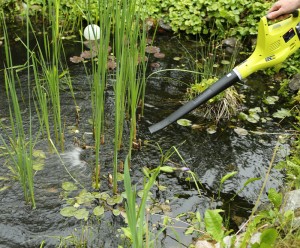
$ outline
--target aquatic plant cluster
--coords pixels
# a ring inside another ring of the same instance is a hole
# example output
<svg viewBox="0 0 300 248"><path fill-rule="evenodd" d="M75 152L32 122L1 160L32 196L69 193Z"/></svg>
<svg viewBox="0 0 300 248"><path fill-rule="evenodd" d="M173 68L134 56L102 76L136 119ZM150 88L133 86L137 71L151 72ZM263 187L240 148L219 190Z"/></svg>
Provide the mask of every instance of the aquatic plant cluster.
<svg viewBox="0 0 300 248"><path fill-rule="evenodd" d="M244 0L238 1L224 0L216 2L205 0L166 1L150 0L76 1L76 3L64 0L32 1L27 2L6 0L1 2L0 23L5 56L4 78L8 107L8 116L0 120L1 131L0 136L1 149L5 151L3 156L7 159L7 166L12 178L19 180L26 201L35 208L34 180L38 171L43 169L44 152L34 148L42 140L47 140L49 151L59 156L65 151L65 125L61 107L62 82L72 94L76 123L75 129L79 128L80 108L77 104L72 85L72 80L66 60L82 65L85 69L91 90L89 98L92 111L91 119L93 142L92 146L94 157L91 182L94 192L87 191L76 178L65 168L73 182L62 182L63 198L67 206L61 209L60 214L65 217L74 217L79 220L89 221L91 211L95 218L101 217L108 208L116 216L123 215L127 226L121 229L132 247L155 247L155 239L172 225L173 220L166 215L163 220L158 234L153 234L149 228L147 218L148 209L147 204L152 187L164 188L156 180L159 174L181 172L186 173L200 195L201 183L195 174L189 169L177 148L173 147L165 152L158 145L161 155L160 162L155 169L143 168L143 190L139 201L137 197L138 193L130 176L130 165L133 149L141 146L138 136L137 124L139 115L143 115L143 108L146 85L146 52L155 54L156 58L164 58L158 47L148 46L149 18L153 18L157 25L170 24L174 32L181 31L191 34L238 35L243 36L256 33L256 19L269 6L269 2ZM272 247L280 234L284 237L287 231L290 236L294 231L298 236L298 230L288 229L295 216L290 212L281 216L280 207L283 201L282 193L271 188L268 196L273 208L257 214L254 208L249 220L247 228L240 240L241 247L246 247L250 239L258 230L262 229L260 243L254 243L252 247ZM232 232L225 227L221 209L208 209L203 216L198 212L188 214L189 224L185 234L197 233L200 239L214 240L221 247L225 245L224 239ZM112 189L112 197L101 190L102 148L106 141L106 116L112 114L105 109L107 87L112 87L114 91L112 172L107 179ZM26 63L21 65L14 64L12 56L7 22L9 15L15 15L16 10L26 29L27 37L20 42L26 50ZM81 44L89 49L77 56L64 58L63 33L76 28L81 27ZM190 90L190 97L203 91L202 84L210 85L215 79L213 69L216 61L205 61L211 65L211 71L204 70L202 80L193 84ZM293 181L292 187L299 188L299 158L295 156L280 166L288 170L288 174ZM252 123L262 120L259 108L252 108L248 114L241 112L240 117ZM27 97L23 97L23 92L18 93L19 71L27 71ZM236 175L237 171L231 171L220 179L217 199L219 199L225 182ZM34 18L42 19L42 43L37 37L33 23ZM97 29L83 31L83 21L89 24L98 23ZM284 118L291 114L284 109L276 113L275 118ZM183 167L171 162L172 155L177 155ZM129 122L129 137L124 138L124 124ZM266 104L273 104L279 99L275 96L266 99ZM30 117L29 128L23 124L24 114ZM243 185L242 189L260 178L250 178ZM236 58L232 55L233 61L222 60L224 65L232 66ZM265 183L275 161L273 157L266 175ZM19 105L20 100L28 107L24 113ZM236 132L245 136L245 130L235 128ZM124 193L119 190L120 180L124 185ZM110 207L123 203L124 209ZM200 70L200 66L196 61L195 70L197 74ZM92 211L84 207L85 203L93 206ZM31 34L34 38L34 49L30 38ZM232 242L236 241L238 236L233 234ZM263 184L258 200L265 189ZM9 189L4 186L0 191ZM83 37L89 38L86 42Z"/></svg>
<svg viewBox="0 0 300 248"><path fill-rule="evenodd" d="M257 34L256 23L261 16L261 13L265 13L272 1L257 0L259 1L247 0L221 0L213 2L209 0L186 0L182 1L170 0L163 1L159 0L143 0L139 10L140 14L142 18L152 18L160 23L169 24L174 32L183 31L189 34L203 34L214 33L220 36L224 37L232 35L241 36L252 34ZM84 20L89 20L90 22L97 23L101 17L99 17L97 12L98 0L84 0L76 1L76 4L66 0L60 0L61 11L60 12L60 18L70 23L74 26ZM4 0L0 3L0 7L5 10L6 15L10 14L15 15L17 10L24 14L26 4L21 1ZM31 6L29 14L33 16L41 13L45 13L45 6L43 0L32 0L26 2ZM120 1L115 4L120 4Z"/></svg>

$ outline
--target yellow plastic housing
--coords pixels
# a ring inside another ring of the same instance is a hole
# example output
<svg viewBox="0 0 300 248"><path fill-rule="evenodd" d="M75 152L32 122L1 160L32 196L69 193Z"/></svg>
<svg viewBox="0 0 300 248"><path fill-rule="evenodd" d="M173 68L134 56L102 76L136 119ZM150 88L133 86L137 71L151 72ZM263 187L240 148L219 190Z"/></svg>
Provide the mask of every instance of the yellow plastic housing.
<svg viewBox="0 0 300 248"><path fill-rule="evenodd" d="M259 70L275 66L275 65L279 64L292 54L297 51L300 46L300 19L299 10L297 10L291 17L279 22L269 25L266 16L262 17L259 23L257 41L256 47L253 53L250 57L240 64L233 69L238 75L240 79L242 79Z"/></svg>

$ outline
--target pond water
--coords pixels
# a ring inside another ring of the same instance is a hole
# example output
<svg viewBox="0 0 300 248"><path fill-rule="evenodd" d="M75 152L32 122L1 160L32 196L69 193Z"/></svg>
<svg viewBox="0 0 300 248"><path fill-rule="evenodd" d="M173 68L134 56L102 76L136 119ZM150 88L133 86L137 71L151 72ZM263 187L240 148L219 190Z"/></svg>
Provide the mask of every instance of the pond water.
<svg viewBox="0 0 300 248"><path fill-rule="evenodd" d="M223 208L230 219L232 228L237 228L236 219L242 219L248 216L257 198L276 145L279 135L284 136L288 127L272 119L264 123L251 124L244 122L221 121L218 125L217 132L210 135L205 129L212 123L193 113L184 117L196 124L206 124L205 128L196 130L174 124L154 134L150 134L148 127L164 118L179 107L187 86L192 81L192 75L186 72L174 71L167 71L148 78L144 116L138 124L138 135L143 144L140 150L134 151L131 164L132 182L137 183L140 190L143 176L142 166L155 167L159 165L160 154L158 144L165 152L175 145L187 165L180 163L179 158L175 156L174 161L180 166L188 166L199 178L202 184L200 196L193 182L189 181L185 172L179 172L159 175L159 184L167 188L161 192L155 187L152 197L153 205L157 208L149 217L151 230L158 230L163 217L167 215L173 218L180 214L199 211L203 213L208 208ZM74 134L66 129L66 150L61 155L61 159L56 155L48 151L47 141L38 142L36 149L44 150L46 156L44 169L37 172L34 179L37 208L33 209L24 203L22 190L18 182L11 181L9 189L0 192L0 247L38 247L42 244L46 247L72 247L72 243L79 243L87 240L88 247L116 247L120 244L126 246L126 242L121 237L120 227L126 226L123 217L113 215L111 211L105 211L104 216L98 219L90 218L87 222L73 218L67 218L60 215L60 211L66 204L63 195L62 182L71 181L70 173L83 185L91 191L91 179L94 154L92 149L83 149L74 142L74 137L88 145L92 145L91 126L89 122L91 115L89 78L82 64L69 64L76 101L80 109L79 133ZM163 59L156 59L150 55L149 62L160 62L160 68L153 69L149 68L149 73L158 70L174 68L186 68L189 61L186 51L193 52L194 45L186 39L178 39L167 34L159 34L154 42L167 56ZM274 85L265 76L256 74L248 79L245 83L238 86L238 90L247 95L244 109L263 105L262 99L267 94L275 94L270 86ZM159 236L155 247L187 247L192 241L193 236L183 235L188 223L173 220L176 233L169 228ZM112 172L112 142L107 142L101 157L102 165L101 171L103 183L100 190L109 192L106 176ZM62 91L62 111L67 127L76 124L74 101L69 91ZM272 187L278 189L283 183L283 176L279 171L272 169L262 201L267 202L267 190ZM81 53L81 45L73 41L66 41L67 58ZM25 52L20 48L21 44L15 43L12 50L15 63L24 63ZM285 157L289 151L289 145L287 141L280 144L276 162ZM232 171L237 171L236 175L224 183L219 200L218 193L221 177ZM113 112L113 90L111 85L107 90L108 113ZM106 124L107 140L112 140L113 134L112 118L108 118ZM7 102L4 100L0 107L0 119L8 118ZM8 173L4 160L0 156L0 174L4 176ZM233 130L237 125L248 130L248 135L239 135ZM247 180L255 177L263 178L250 184L243 190L239 192ZM0 98L6 99L2 71ZM27 83L26 72L20 72L20 80ZM274 106L267 115L271 115L279 106ZM180 61L174 60L173 57L182 57ZM24 112L29 111L26 106L22 106ZM0 60L3 60L3 49L0 54ZM27 84L21 92L26 93ZM33 122L37 120L37 116L32 116ZM30 122L24 118L25 125ZM237 194L233 201L229 199Z"/></svg>

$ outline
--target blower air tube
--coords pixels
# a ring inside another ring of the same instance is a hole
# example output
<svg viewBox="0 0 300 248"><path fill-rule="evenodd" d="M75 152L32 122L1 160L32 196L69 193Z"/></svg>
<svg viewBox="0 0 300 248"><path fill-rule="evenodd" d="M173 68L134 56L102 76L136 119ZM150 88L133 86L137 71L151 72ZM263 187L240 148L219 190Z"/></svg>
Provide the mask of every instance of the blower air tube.
<svg viewBox="0 0 300 248"><path fill-rule="evenodd" d="M149 127L149 131L152 133L156 132L160 130L169 125L183 116L193 110L200 105L206 102L210 99L240 80L239 76L236 74L234 70L232 70L232 71L222 78L216 82L208 88L196 98L190 101L181 107L166 118L159 122Z"/></svg>

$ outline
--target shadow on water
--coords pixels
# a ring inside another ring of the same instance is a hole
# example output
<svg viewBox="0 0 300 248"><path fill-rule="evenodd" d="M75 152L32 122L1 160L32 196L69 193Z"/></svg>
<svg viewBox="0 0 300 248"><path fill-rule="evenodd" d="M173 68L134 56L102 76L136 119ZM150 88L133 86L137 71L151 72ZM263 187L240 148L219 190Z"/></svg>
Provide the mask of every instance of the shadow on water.
<svg viewBox="0 0 300 248"><path fill-rule="evenodd" d="M277 141L278 134L283 133L284 129L271 120L265 124L243 124L246 129L255 131L260 130L262 134L250 133L246 136L240 136L234 130L236 123L221 121L215 134L210 134L204 130L194 130L174 124L152 135L147 131L150 125L159 121L179 107L186 88L193 78L188 72L168 71L149 78L147 88L145 114L138 127L138 134L143 143L141 150L134 151L131 165L133 183L142 184L142 166L155 167L159 165L160 155L158 145L165 151L173 146L177 147L189 168L196 173L202 184L200 196L195 186L186 173L180 172L159 175L158 183L168 190L153 192L152 201L157 208L149 218L153 230L159 230L163 215L173 218L180 214L198 211L202 213L208 208L225 208L227 216L232 219L232 227L236 228L241 223L235 223L234 219L247 217L259 193ZM123 242L118 229L126 224L121 216L115 216L108 210L100 220L79 221L74 218L66 218L58 214L64 205L61 184L65 181L71 181L69 172L86 188L90 189L94 153L91 148L83 150L73 143L74 137L84 142L92 142L91 126L88 121L91 117L89 76L87 76L82 64L69 64L70 69L76 101L81 110L80 117L79 133L66 133L66 152L61 155L64 166L57 155L47 153L44 169L35 173L35 189L37 208L33 210L24 203L22 192L18 182L14 182L11 188L1 192L0 217L0 247L38 247L44 240L47 247L56 247L67 238L70 245L72 240L88 239L88 247L114 247ZM149 62L160 62L160 68L155 70L185 67L181 64L189 62L185 50L189 47L189 42L182 40L180 44L185 44L185 48L167 35L157 37L156 43L166 55L165 59L155 59L150 55ZM169 230L165 231L158 239L156 247L187 247L192 241L192 236L185 236L183 230L188 227L188 216L183 222L175 221L177 234ZM263 80L252 76L240 90L248 93L250 107L252 101L257 106L262 105L262 97L267 88ZM68 91L62 91L62 112L68 127L76 124L74 102ZM279 171L272 169L266 190L272 187L279 188L283 181L283 176ZM112 156L110 147L106 147L107 151L102 159L103 163L101 174L106 175L111 172ZM239 172L222 186L221 199L217 199L221 177L232 171ZM72 56L81 52L81 46L68 41L68 54ZM191 119L193 123L202 124L206 121L192 113L183 118ZM109 118L106 123L107 137L113 138L113 124ZM245 189L239 192L245 182L254 176L263 178L250 184ZM290 148L286 142L280 145L280 153L284 158ZM107 89L106 103L112 103L112 87ZM0 107L1 118L7 117L8 113L4 103ZM47 152L47 143L39 142L38 148ZM4 87L1 83L0 99L5 99ZM7 173L5 166L0 166L0 174ZM181 57L187 60L175 61L172 57ZM262 202L267 200L266 192L264 192ZM105 184L101 190L109 190ZM238 193L232 202L228 200ZM182 166L179 160L175 158L175 162ZM1 164L5 163L0 157ZM107 107L114 109L112 105Z"/></svg>

